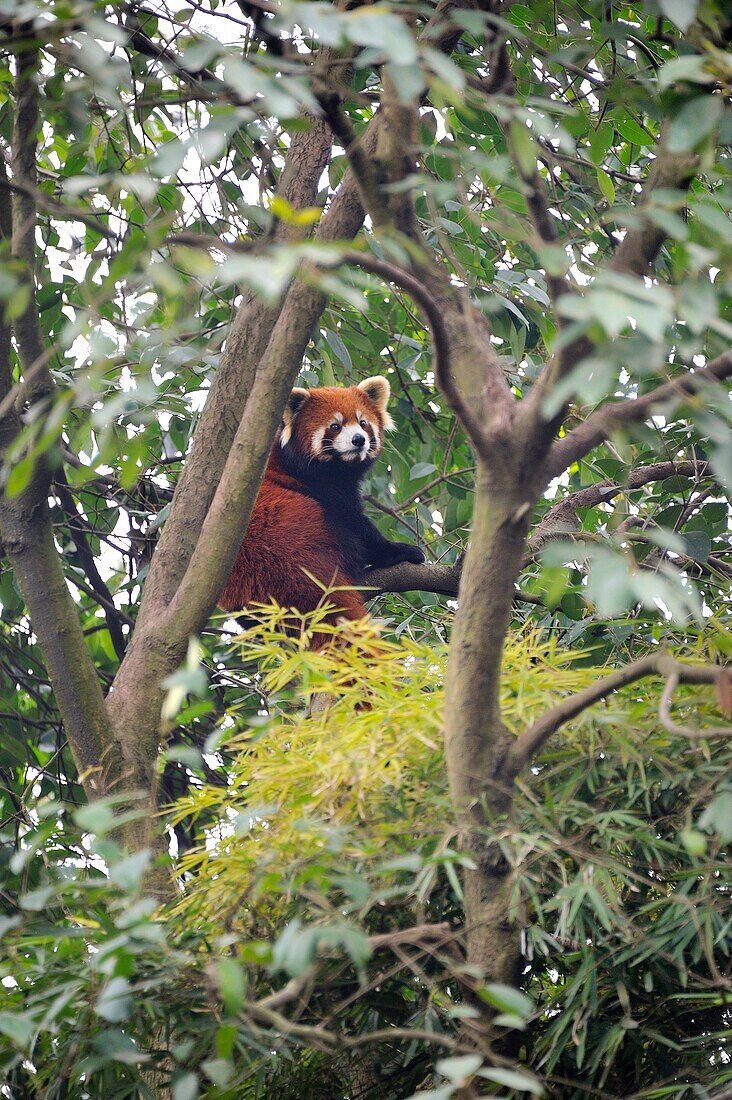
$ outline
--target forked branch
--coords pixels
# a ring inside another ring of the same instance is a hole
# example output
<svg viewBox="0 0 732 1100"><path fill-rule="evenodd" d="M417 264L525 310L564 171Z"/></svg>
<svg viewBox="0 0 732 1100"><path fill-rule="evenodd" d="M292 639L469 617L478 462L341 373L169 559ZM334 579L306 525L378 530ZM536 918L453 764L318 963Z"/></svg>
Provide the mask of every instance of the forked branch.
<svg viewBox="0 0 732 1100"><path fill-rule="evenodd" d="M661 190L675 190L686 192L698 169L699 155L691 152L675 152L668 148L668 134L666 126L661 133L656 157L649 170L640 201L635 208L635 222L628 228L609 265L610 269L618 273L640 276L648 274L663 246L668 233L660 223L650 216L654 192Z"/></svg>
<svg viewBox="0 0 732 1100"><path fill-rule="evenodd" d="M659 710L662 723L672 732L697 740L713 737L732 736L732 727L703 730L693 730L673 724L670 719L670 705L676 687L680 684L716 684L730 675L727 667L712 665L693 665L680 662L663 653L647 655L603 677L582 691L571 696L550 711L520 735L509 751L503 771L505 780L511 780L530 763L538 751L557 730L590 707L620 689L648 676L662 676L668 681Z"/></svg>

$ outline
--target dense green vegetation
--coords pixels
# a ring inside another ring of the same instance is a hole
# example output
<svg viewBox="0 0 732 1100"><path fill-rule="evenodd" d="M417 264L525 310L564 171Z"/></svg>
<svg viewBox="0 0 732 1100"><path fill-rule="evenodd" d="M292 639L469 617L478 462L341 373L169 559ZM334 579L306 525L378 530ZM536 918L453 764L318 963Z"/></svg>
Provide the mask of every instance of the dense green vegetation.
<svg viewBox="0 0 732 1100"><path fill-rule="evenodd" d="M341 5L333 3L6 1L0 17L0 1095L9 1099L404 1097L708 1098L729 1096L731 753L730 510L730 94L729 13L715 0ZM427 565L370 577L380 633L355 632L334 652L310 652L305 622L286 635L276 607L242 635L214 607L261 477L266 451L290 385L350 384L378 372L389 375L396 426L367 485L368 512L388 535L420 542ZM332 706L309 716L307 700L326 691Z"/></svg>

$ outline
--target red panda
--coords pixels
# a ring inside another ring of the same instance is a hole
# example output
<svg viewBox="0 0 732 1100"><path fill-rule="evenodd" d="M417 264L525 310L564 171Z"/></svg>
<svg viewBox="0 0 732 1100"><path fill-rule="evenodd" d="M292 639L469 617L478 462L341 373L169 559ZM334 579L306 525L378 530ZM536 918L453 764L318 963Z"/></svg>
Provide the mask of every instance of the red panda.
<svg viewBox="0 0 732 1100"><path fill-rule="evenodd" d="M368 566L383 567L402 562L422 563L425 555L415 546L387 540L364 513L359 484L380 453L384 431L394 428L387 407L391 389L386 378L377 375L349 388L293 389L284 412L249 525L219 603L222 610L239 612L251 603L274 601L305 614L323 604L323 590L307 576L308 572L327 588L356 585ZM332 594L329 601L338 606L331 619L361 619L367 612L361 593L348 587ZM327 637L320 634L313 643L322 646Z"/></svg>

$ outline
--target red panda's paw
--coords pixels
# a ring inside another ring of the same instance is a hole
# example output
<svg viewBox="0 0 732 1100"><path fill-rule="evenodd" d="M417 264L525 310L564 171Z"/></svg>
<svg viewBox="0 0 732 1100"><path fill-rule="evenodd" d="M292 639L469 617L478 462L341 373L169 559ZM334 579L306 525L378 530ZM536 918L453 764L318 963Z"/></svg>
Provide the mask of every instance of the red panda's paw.
<svg viewBox="0 0 732 1100"><path fill-rule="evenodd" d="M379 548L378 560L373 563L376 568L388 567L405 562L416 564L421 564L425 562L425 556L421 549L414 545L398 543L389 543L387 547Z"/></svg>
<svg viewBox="0 0 732 1100"><path fill-rule="evenodd" d="M405 544L402 551L404 555L403 560L410 563L417 564L423 564L426 560L425 555L419 547L415 545L409 545Z"/></svg>

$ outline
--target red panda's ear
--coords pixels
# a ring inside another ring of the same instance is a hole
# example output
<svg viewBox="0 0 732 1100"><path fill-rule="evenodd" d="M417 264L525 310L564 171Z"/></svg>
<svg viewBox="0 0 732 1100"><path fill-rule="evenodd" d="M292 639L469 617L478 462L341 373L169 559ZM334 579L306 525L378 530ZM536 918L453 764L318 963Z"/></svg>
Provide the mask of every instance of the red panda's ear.
<svg viewBox="0 0 732 1100"><path fill-rule="evenodd" d="M378 375L369 378L359 383L357 388L363 391L382 416L384 430L392 430L394 425L391 417L387 411L387 406L390 396L390 383L385 377Z"/></svg>
<svg viewBox="0 0 732 1100"><path fill-rule="evenodd" d="M288 443L291 437L292 428L292 424L296 415L310 397L310 393L307 389L296 387L292 389L283 413L283 428L281 433L280 442L283 447Z"/></svg>

